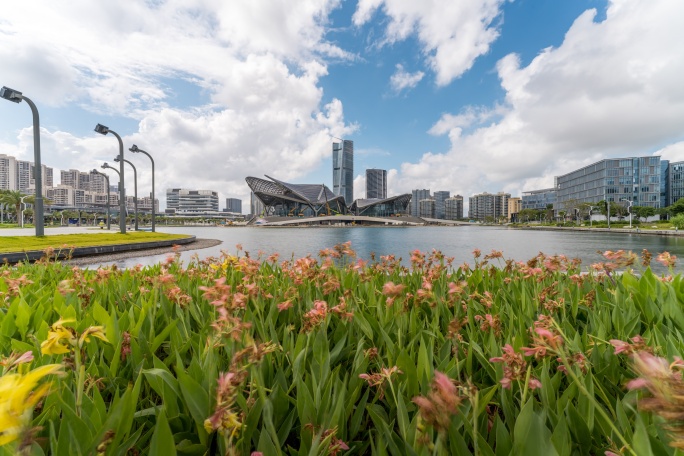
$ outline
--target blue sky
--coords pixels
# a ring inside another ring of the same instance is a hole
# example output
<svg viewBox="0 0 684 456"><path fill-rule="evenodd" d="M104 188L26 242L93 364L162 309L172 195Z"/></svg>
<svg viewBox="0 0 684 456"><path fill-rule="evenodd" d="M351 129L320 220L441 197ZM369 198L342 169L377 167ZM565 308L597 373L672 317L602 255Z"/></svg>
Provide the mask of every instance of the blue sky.
<svg viewBox="0 0 684 456"><path fill-rule="evenodd" d="M679 81L684 73L684 36L679 19L684 16L684 2L673 0L425 0L250 0L183 2L177 0L96 5L86 0L44 2L25 0L0 18L0 60L0 84L22 91L40 106L44 163L57 169L92 169L117 155L116 139L92 132L99 122L120 133L127 148L134 143L157 157L157 188L180 187L218 190L222 198L241 197L246 211L250 192L243 178L267 174L291 182L331 182L331 144L333 136L355 140L355 197L364 197L364 170L373 167L388 169L391 195L426 188L464 195L505 190L513 194L553 185L553 177L605 157L659 154L671 160L684 160L684 87ZM32 152L29 107L4 102L0 104L0 152L31 160ZM149 188L150 178L143 157L134 156L142 189Z"/></svg>

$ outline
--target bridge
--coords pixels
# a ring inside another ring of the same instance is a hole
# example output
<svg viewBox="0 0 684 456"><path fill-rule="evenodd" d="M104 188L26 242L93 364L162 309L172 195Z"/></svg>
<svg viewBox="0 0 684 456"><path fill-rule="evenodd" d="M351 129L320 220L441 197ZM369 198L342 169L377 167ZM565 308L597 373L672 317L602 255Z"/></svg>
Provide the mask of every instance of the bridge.
<svg viewBox="0 0 684 456"><path fill-rule="evenodd" d="M390 217L357 216L355 215L332 215L330 216L308 217L279 217L275 216L259 217L252 218L247 224L251 226L300 226L304 225L309 226L339 226L358 225L381 226L407 226L442 225L467 225L470 223L456 221L437 219L430 219L410 216Z"/></svg>

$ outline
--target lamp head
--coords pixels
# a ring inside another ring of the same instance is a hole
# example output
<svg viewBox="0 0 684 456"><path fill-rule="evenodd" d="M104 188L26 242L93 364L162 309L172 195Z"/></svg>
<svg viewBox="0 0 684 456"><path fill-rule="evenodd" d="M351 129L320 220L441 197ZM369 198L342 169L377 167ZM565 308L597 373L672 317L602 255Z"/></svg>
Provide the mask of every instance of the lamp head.
<svg viewBox="0 0 684 456"><path fill-rule="evenodd" d="M101 168L105 169L110 168L110 164L109 166L108 163L105 162L101 167Z"/></svg>
<svg viewBox="0 0 684 456"><path fill-rule="evenodd" d="M98 123L96 126L94 131L95 131L103 135L105 135L109 132L109 128L103 125Z"/></svg>
<svg viewBox="0 0 684 456"><path fill-rule="evenodd" d="M135 153L139 152L141 150L137 147L138 146L134 144L133 146L129 148L129 151Z"/></svg>
<svg viewBox="0 0 684 456"><path fill-rule="evenodd" d="M0 97L16 103L20 103L23 98L22 93L13 89L3 86L0 90Z"/></svg>
<svg viewBox="0 0 684 456"><path fill-rule="evenodd" d="M120 157L118 156L113 159L115 162L120 162Z"/></svg>

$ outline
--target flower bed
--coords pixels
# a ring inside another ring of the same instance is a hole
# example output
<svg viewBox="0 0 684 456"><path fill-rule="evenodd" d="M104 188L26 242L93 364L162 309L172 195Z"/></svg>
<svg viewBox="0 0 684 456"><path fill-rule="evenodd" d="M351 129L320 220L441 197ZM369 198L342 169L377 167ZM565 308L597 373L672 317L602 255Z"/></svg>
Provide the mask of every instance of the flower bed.
<svg viewBox="0 0 684 456"><path fill-rule="evenodd" d="M184 265L175 258L148 268L83 270L48 261L0 268L0 454L144 454L157 455L252 454L446 454L513 455L674 454L683 443L684 382L679 373L684 337L683 285L681 276L657 276L649 270L650 254L643 252L638 276L628 270L638 261L630 252L606 252L606 261L582 273L580 263L561 257L538 256L523 264L504 259L499 251L483 256L476 250L474 266L454 264L440 254L411 253L410 268L391 256L364 263L344 244L311 257L281 261L275 256L253 260L247 252ZM675 259L663 253L658 260L672 267Z"/></svg>

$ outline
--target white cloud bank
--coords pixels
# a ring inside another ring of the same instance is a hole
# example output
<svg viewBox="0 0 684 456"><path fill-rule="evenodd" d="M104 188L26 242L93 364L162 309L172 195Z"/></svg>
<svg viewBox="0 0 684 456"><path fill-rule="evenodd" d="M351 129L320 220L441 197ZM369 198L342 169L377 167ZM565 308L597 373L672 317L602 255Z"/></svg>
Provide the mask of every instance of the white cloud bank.
<svg viewBox="0 0 684 456"><path fill-rule="evenodd" d="M684 3L667 0L611 0L604 22L595 22L596 11L590 10L579 16L568 31L561 46L544 50L528 66L521 66L518 56L511 54L498 61L497 71L506 95L505 104L493 107L469 107L456 114L445 114L433 127L430 133L449 136L452 148L446 153L426 153L415 163L403 163L391 190L397 193L430 185L432 190L450 190L466 196L484 191L517 191L552 186L554 177L604 157L648 155L662 148L663 158L684 158L681 146L665 147L683 139L682 120L684 116L684 86L681 82L684 66L684 29L680 26L684 13Z"/></svg>
<svg viewBox="0 0 684 456"><path fill-rule="evenodd" d="M27 0L9 7L0 20L0 62L11 62L0 69L2 84L23 91L40 105L67 107L76 103L93 113L91 123L95 126L102 114L131 117L140 122L138 131L123 138L127 149L133 142L157 157L157 194L163 197L163 188L183 186L219 190L223 197L247 198L245 176L272 173L284 179L295 178L315 169L329 155L331 136L347 137L356 127L345 123L342 104L338 99L324 105L319 81L327 72L326 59L350 59L354 57L325 39L325 31L330 11L338 6L340 0L306 0L287 2L205 0L189 3L178 0L159 2L93 2L85 0L50 2ZM67 132L43 130L43 163L59 169L90 169L116 154L116 140L99 136L78 138ZM194 85L211 100L208 105L178 106L173 98L173 81L179 79ZM0 150L31 159L30 129L19 132L18 144L0 144ZM140 188L149 185L149 173L140 172ZM14 107L2 107L3 115Z"/></svg>
<svg viewBox="0 0 684 456"><path fill-rule="evenodd" d="M389 44L404 40L413 34L417 36L427 56L427 63L436 75L437 86L445 86L471 68L476 58L488 52L491 44L499 37L497 18L504 0L359 0L352 22L357 26L361 26L369 22L377 10L381 10L389 19L385 33L384 42Z"/></svg>
<svg viewBox="0 0 684 456"><path fill-rule="evenodd" d="M391 76L390 81L391 88L395 93L399 93L405 90L414 88L424 77L424 72L420 71L412 73L406 71L401 64L396 64L396 72Z"/></svg>

